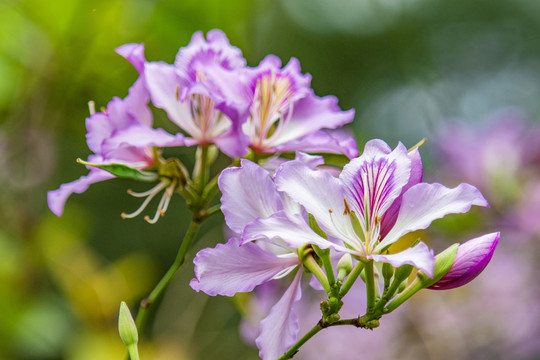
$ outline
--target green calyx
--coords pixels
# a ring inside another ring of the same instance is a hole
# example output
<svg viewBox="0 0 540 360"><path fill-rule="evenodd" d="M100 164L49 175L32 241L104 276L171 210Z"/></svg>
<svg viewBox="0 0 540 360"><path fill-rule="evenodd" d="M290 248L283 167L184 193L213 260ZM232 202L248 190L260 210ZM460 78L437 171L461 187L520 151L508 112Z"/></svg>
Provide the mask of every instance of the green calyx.
<svg viewBox="0 0 540 360"><path fill-rule="evenodd" d="M182 190L185 186L189 178L187 170L179 160L175 158L171 158L164 161L159 165L158 170L158 174L160 178L166 178L177 182L175 190Z"/></svg>
<svg viewBox="0 0 540 360"><path fill-rule="evenodd" d="M450 269L455 259L459 244L453 244L435 257L434 270L433 278L431 278L422 272L418 272L416 279L408 286L384 309L386 313L393 311L417 292L434 284L440 280Z"/></svg>
<svg viewBox="0 0 540 360"><path fill-rule="evenodd" d="M138 181L151 182L158 180L158 175L154 172L148 171L144 171L133 168L123 164L114 163L108 164L100 164L90 163L78 158L77 162L86 166L90 166L104 170L110 173L115 176L122 178L134 179Z"/></svg>

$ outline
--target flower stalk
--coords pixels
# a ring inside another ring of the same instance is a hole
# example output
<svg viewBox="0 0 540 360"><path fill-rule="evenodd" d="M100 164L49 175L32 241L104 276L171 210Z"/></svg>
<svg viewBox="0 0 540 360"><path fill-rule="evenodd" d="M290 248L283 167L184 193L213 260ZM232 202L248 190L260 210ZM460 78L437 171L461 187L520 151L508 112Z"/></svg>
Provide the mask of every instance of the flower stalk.
<svg viewBox="0 0 540 360"><path fill-rule="evenodd" d="M200 221L191 220L191 222L179 248L175 260L169 269L147 297L142 300L135 321L138 331L142 332L145 326L149 312L153 305L162 295L170 283L176 273L185 262L185 258L191 246L200 226Z"/></svg>

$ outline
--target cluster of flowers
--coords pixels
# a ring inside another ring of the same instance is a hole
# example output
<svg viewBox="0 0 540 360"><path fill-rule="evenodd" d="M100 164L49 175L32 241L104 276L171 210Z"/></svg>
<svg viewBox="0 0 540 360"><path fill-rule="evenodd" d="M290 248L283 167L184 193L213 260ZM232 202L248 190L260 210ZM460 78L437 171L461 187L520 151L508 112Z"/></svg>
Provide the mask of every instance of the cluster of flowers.
<svg viewBox="0 0 540 360"><path fill-rule="evenodd" d="M190 287L211 295L232 295L253 290L259 285L294 274L291 284L262 321L256 342L262 359L276 359L296 342L299 325L293 306L301 297L301 278L304 272L313 274L313 286L326 292L328 300L323 302L320 328L342 324L375 329L381 316L392 311L422 288L448 289L460 286L475 278L487 265L499 240L499 233L491 233L451 247L436 256L424 242L404 243L403 235L428 227L433 221L451 213L465 213L473 206L489 206L476 187L464 183L454 188L422 182L423 166L417 147L408 150L401 142L394 150L381 140L368 141L360 157L354 139L338 129L353 120L353 111L340 111L335 96L317 97L310 87L310 76L301 74L298 60L292 59L284 68L275 56L268 56L255 68L247 67L239 49L232 47L222 32L213 29L205 38L197 32L187 47L180 49L174 65L145 61L142 45L128 44L116 50L134 65L140 75L125 99L114 98L103 112L93 112L87 120L87 142L94 154L88 158L90 174L49 193L49 206L58 216L62 213L65 201L70 194L84 192L91 183L119 176L159 183L146 193L130 193L146 199L138 210L123 218L137 216L157 193L164 191L155 216L146 220L153 223L165 212L172 194L179 191L189 203L190 197L205 196L208 182L203 179L208 170L207 152L210 145L232 158L243 158L239 166L222 170L217 182L222 194L221 208L228 226L235 235L225 244L200 251L195 258L195 276ZM366 282L367 314L352 321L340 321L341 300L360 276ZM193 145L201 149L192 180L179 160L161 158L160 147ZM168 118L182 130L174 135L153 127L149 101L167 112ZM342 170L326 168L323 157L306 153L339 153L352 159ZM271 167L260 167L259 158L296 151L295 160L281 159Z"/></svg>
<svg viewBox="0 0 540 360"><path fill-rule="evenodd" d="M190 146L215 144L223 153L233 158L244 157L250 150L262 154L300 151L344 154L351 158L357 155L356 143L350 134L336 130L354 119L354 110L341 111L334 96L317 97L310 86L311 78L309 74L302 74L298 60L294 58L283 68L280 59L270 54L256 67L248 67L239 49L231 46L223 31L213 30L207 33L207 39L199 32L194 34L189 45L180 49L173 65L162 62L146 62L143 44L127 44L115 50L132 63L140 75L125 99L114 98L102 112L95 112L91 105L91 115L86 121L88 147L95 153L88 158L89 174L48 193L48 205L55 214L61 215L66 201L71 194L84 192L90 184L122 175L148 181L162 180L150 192L131 195L148 197L139 210L123 217L137 216L156 194L166 189L153 222L165 211L172 192L179 187L184 179L175 179L165 168L171 168L155 151L156 147ZM165 110L170 120L179 127L179 132L173 135L161 129L152 129L152 114L148 105L150 100L155 107ZM104 167L107 164L123 164L131 169ZM147 172L134 172L134 169Z"/></svg>

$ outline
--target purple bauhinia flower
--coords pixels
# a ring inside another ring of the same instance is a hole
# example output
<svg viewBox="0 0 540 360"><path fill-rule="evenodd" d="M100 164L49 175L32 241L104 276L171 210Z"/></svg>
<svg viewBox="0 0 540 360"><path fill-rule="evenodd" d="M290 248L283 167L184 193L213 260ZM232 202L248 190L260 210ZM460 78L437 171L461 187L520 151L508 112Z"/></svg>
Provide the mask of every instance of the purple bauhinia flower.
<svg viewBox="0 0 540 360"><path fill-rule="evenodd" d="M190 136L185 141L188 146L199 144L203 145L215 143L224 153L232 157L244 156L247 151L248 141L241 133L241 122L247 109L248 103L233 103L226 95L221 88L219 79L213 79L207 69L216 68L226 71L231 71L245 68L246 63L239 48L231 46L224 33L219 30L210 30L207 35L207 40L200 31L194 34L188 46L181 48L177 54L175 64L171 65L163 62L151 62L144 65L145 79L154 105L165 110L171 120ZM232 81L239 81L233 77Z"/></svg>
<svg viewBox="0 0 540 360"><path fill-rule="evenodd" d="M282 68L280 59L270 54L255 68L250 71L249 76L247 94L251 103L249 116L247 121L243 126L244 132L249 135L251 148L258 152L310 151L312 147L318 152L342 152L351 157L355 157L357 153L356 144L348 142L344 143L320 130L340 128L353 120L355 110L341 111L337 104L337 99L333 96L320 97L316 96L310 86L311 78L310 74L302 74L299 61L293 57L286 66Z"/></svg>
<svg viewBox="0 0 540 360"><path fill-rule="evenodd" d="M337 104L337 98L333 96L317 97L310 86L312 76L301 73L300 64L296 58L292 58L286 66L282 68L281 60L273 55L267 55L256 68L230 71L221 67L208 67L207 72L211 78L218 82L233 104L248 104L248 112L242 106L237 113L245 115L242 128L252 150L261 153L270 153L296 151L338 153L344 154L350 158L357 156L358 152L355 141L349 133L336 131L354 119L354 110L342 111Z"/></svg>
<svg viewBox="0 0 540 360"><path fill-rule="evenodd" d="M433 277L434 255L424 242L397 253L389 253L389 247L407 233L426 228L435 220L451 213L462 213L468 211L472 205L489 206L479 191L471 185L462 184L452 190L440 184L421 183L422 165L416 149L409 153L401 143L393 151L381 139L367 142L363 154L346 165L337 179L325 171L311 169L299 161L291 161L282 165L276 172L275 181L278 189L300 204L315 218L322 229L328 236L327 240L316 234L299 214L288 214L280 210L269 217L257 219L246 227L243 234L244 244L254 239L279 237L291 247L298 247L310 242L322 248L332 247L341 252L348 252L364 259L390 263L394 268L408 263L423 271L429 276Z"/></svg>
<svg viewBox="0 0 540 360"><path fill-rule="evenodd" d="M444 290L456 288L464 285L476 278L485 268L491 259L499 241L500 237L500 233L492 233L468 241L460 245L457 251L454 262L449 271L437 282L428 288L435 290Z"/></svg>
<svg viewBox="0 0 540 360"><path fill-rule="evenodd" d="M220 244L213 248L201 250L194 259L195 269L195 277L190 284L193 289L212 295L220 295L231 296L238 292L247 292L272 280L282 278L292 272L297 271L291 284L262 321L256 343L260 350L260 356L264 359L275 359L294 343L298 332L298 318L293 310L293 304L301 298L300 280L303 270L295 248L290 247L278 238L270 240L264 239L243 244L239 238L232 238L225 244ZM277 212L282 212L293 215L302 213L301 208L284 194L278 191L268 171L247 160L242 160L240 168L229 168L223 171L219 178L219 186L222 192L222 209L227 224L234 233L241 234L246 226L257 219L265 218ZM312 167L321 164L321 159L300 154L296 157L305 161Z"/></svg>
<svg viewBox="0 0 540 360"><path fill-rule="evenodd" d="M88 163L101 165L112 164L122 164L138 170L144 170L155 166L155 159L153 147L174 146L184 145L184 139L182 135L173 136L162 129L152 129L152 116L148 106L149 96L141 76L130 89L127 98L121 99L116 97L108 103L106 110L102 112L96 112L91 108L91 116L86 119L87 136L87 144L94 154L88 157ZM116 177L109 172L93 166L89 166L89 174L69 183L61 185L59 189L48 192L48 204L51 210L58 216L62 214L66 200L73 193L83 193L91 184ZM143 45L129 44L118 48L117 52L125 57L141 72L144 61ZM162 190L166 191L161 203L162 211L166 204L175 185L162 181L151 191L141 194L131 193L135 196L148 196L142 207L135 213L123 216L132 217L139 213L150 200L154 196Z"/></svg>

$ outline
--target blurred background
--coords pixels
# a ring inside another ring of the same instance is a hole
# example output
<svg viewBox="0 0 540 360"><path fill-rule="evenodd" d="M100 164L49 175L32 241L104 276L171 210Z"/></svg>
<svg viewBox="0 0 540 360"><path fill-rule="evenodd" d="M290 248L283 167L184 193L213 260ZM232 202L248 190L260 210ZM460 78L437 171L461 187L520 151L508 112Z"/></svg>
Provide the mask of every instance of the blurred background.
<svg viewBox="0 0 540 360"><path fill-rule="evenodd" d="M267 54L277 54L285 63L293 56L300 60L303 71L313 74L312 86L318 95L336 94L342 109L356 108L353 127L360 150L368 138L382 138L393 147L401 140L408 148L426 136L428 142L421 148L427 180L454 186L463 181L479 187L493 207L439 220L423 237L438 250L488 232L502 231L501 243L484 274L464 288L445 292L423 291L401 311L383 320L381 328L371 332L348 328L324 330L298 356L305 359L323 358L347 348L340 359L387 359L398 354L403 359L540 359L540 272L540 51L540 2L533 0L434 1L430 0L230 0L226 2L217 0L101 0L0 0L0 359L122 359L126 351L115 330L120 300L127 301L132 311L171 264L190 217L181 197L174 197L166 216L153 226L141 219L121 220L120 213L136 210L139 202L126 194L126 188L141 189L139 184L120 179L93 185L86 193L69 198L63 217L57 219L46 206L46 192L87 173L84 167L75 163L77 157L85 158L90 152L86 146L84 120L88 114L87 101L94 100L99 109L114 96L124 97L138 73L113 49L128 42L144 42L147 59L172 63L179 47L187 45L193 32L221 28L253 67ZM189 261L167 292L141 343L141 359L257 359L257 350L243 340L238 329L241 318L234 300L197 294L187 286L194 272ZM194 251L223 241L223 220L218 216L204 226ZM310 320L302 324L305 329L314 325L319 298L302 308L314 307ZM181 154L188 164L193 153Z"/></svg>

